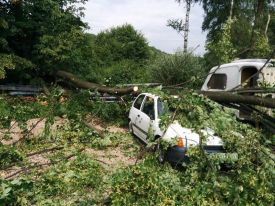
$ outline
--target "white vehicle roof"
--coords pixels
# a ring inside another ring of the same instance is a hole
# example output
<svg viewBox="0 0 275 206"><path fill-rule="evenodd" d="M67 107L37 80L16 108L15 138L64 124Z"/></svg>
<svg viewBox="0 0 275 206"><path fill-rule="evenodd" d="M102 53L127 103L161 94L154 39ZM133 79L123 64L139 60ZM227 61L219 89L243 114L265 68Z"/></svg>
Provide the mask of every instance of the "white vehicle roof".
<svg viewBox="0 0 275 206"><path fill-rule="evenodd" d="M253 60L249 61L239 60L238 61L234 61L230 63L220 65L220 67L219 66L216 66L211 69L210 72L211 73L213 72L219 67L219 69L218 70L222 68L229 67L233 68L233 66L236 66L240 68L241 67L246 66L250 67L249 66L253 67L252 66L257 68L259 69L266 63L263 61L251 61Z"/></svg>
<svg viewBox="0 0 275 206"><path fill-rule="evenodd" d="M158 97L158 96L151 93L142 93L139 95L144 95L154 98Z"/></svg>
<svg viewBox="0 0 275 206"><path fill-rule="evenodd" d="M247 71L251 71L251 73L255 73L255 69L259 71L264 66L267 61L267 59L240 59L238 60L233 61L230 63L224 64L217 66L213 67L208 74L202 87L201 90L206 91L214 91L229 90L241 84L242 80L242 71L246 70L247 75L251 74ZM269 83L274 84L275 82L275 74L274 76L275 68L275 61L273 58L262 71L262 75L260 77ZM220 82L221 85L224 81L224 88L214 88L208 87L208 84L213 74L220 74L227 75L224 78L223 82Z"/></svg>

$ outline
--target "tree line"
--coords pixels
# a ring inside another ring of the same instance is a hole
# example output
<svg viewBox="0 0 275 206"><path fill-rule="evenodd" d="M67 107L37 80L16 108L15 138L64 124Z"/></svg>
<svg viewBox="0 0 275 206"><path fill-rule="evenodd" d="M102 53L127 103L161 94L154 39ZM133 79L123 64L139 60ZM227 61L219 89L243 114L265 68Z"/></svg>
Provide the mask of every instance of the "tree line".
<svg viewBox="0 0 275 206"><path fill-rule="evenodd" d="M206 52L203 57L198 57L190 52L178 52L172 55L160 51L155 48L150 47L145 37L132 26L127 24L117 27L111 28L96 35L87 32L88 26L82 19L84 13L83 4L88 0L0 0L0 80L8 76L5 81L38 83L43 79L51 80L57 70L64 70L75 74L89 81L109 85L122 83L143 82L162 82L168 85L180 83L192 78L197 83L189 85L196 86L201 84L198 77L203 76L212 66L227 62L235 58L266 58L275 45L275 27L274 0L250 0L242 1L238 0L226 1L203 0L197 1L184 1L178 0L179 3L200 3L205 13L202 29L207 32ZM180 23L173 22L175 27L180 26L184 31L186 24ZM172 75L167 78L167 71L176 71L169 73Z"/></svg>

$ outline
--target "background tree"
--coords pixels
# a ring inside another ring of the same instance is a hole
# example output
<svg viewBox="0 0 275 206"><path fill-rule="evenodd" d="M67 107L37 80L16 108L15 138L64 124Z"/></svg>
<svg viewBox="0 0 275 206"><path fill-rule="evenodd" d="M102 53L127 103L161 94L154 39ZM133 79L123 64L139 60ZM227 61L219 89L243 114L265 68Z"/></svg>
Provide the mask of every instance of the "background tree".
<svg viewBox="0 0 275 206"><path fill-rule="evenodd" d="M15 68L15 70L11 72L18 77L25 73L40 75L50 71L54 71L57 67L65 65L67 60L72 54L68 54L69 49L72 49L73 40L69 39L66 44L64 39L59 39L59 37L69 36L72 37L75 33L83 33L83 29L87 27L81 20L82 10L78 5L85 2L87 0L39 0L29 0L5 1L1 0L0 3L0 30L1 28L0 37L0 62L2 75L3 77L3 68ZM54 56L52 48L55 42L56 49L61 51L66 50L61 58L52 60L51 61L55 63L49 66L49 53ZM23 69L35 69L36 72L26 72L29 70L21 71ZM50 44L45 44L46 40L50 41L54 39L55 41ZM75 64L75 68L80 65ZM58 38L60 42L57 44ZM81 45L85 45L83 41ZM67 58L63 57L67 54ZM74 62L74 58L70 61Z"/></svg>
<svg viewBox="0 0 275 206"><path fill-rule="evenodd" d="M146 81L147 70L145 65L149 63L150 59L154 57L159 51L155 49L149 47L147 41L141 33L134 29L132 25L126 24L121 26L115 27L108 30L102 32L95 36L93 40L93 48L95 56L96 64L96 69L90 71L89 80L107 84L130 83L141 81Z"/></svg>
<svg viewBox="0 0 275 206"><path fill-rule="evenodd" d="M232 24L231 31L231 35L233 47L237 50L237 57L241 58L254 57L259 58L267 56L269 49L270 44L272 40L267 44L268 41L265 35L266 32L268 38L273 39L274 37L273 30L267 26L267 22L268 14L274 13L274 0L245 0L247 1L234 0L234 4L232 10L231 7L231 1L224 1L204 0L202 1L204 12L205 10L205 16L202 27L204 31L208 31L207 40L208 42L217 41L220 36L219 34L227 20L231 10L232 17L237 20ZM264 50L259 46L265 43L265 49ZM270 26L275 19L270 19Z"/></svg>
<svg viewBox="0 0 275 206"><path fill-rule="evenodd" d="M95 44L97 56L99 60L99 64L104 65L109 65L114 62L127 59L137 61L148 59L150 55L148 43L142 34L135 30L133 26L128 24L123 25L109 29L98 34L95 39Z"/></svg>
<svg viewBox="0 0 275 206"><path fill-rule="evenodd" d="M218 32L217 36L217 40L212 40L207 42L206 49L207 51L205 55L205 59L208 61L207 64L212 66L230 62L231 61L236 57L236 51L232 43L231 32L232 25L236 22L236 19L232 20L230 17L225 24L221 31Z"/></svg>
<svg viewBox="0 0 275 206"><path fill-rule="evenodd" d="M176 19L168 20L168 26L173 28L174 29L180 34L183 32L184 42L184 52L187 52L188 45L188 41L189 25L189 19L191 8L191 4L194 2L200 2L200 0L176 0L176 2L181 3L185 3L186 7L186 13L184 22L183 24L183 20L179 19Z"/></svg>

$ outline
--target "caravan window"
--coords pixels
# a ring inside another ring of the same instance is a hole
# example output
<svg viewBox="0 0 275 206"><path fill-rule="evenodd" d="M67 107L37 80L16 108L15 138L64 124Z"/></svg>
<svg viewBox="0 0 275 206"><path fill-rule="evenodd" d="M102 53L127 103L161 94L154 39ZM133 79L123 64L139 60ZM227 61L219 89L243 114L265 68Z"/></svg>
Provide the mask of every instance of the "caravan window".
<svg viewBox="0 0 275 206"><path fill-rule="evenodd" d="M208 88L211 89L225 89L226 87L227 78L226 74L213 74L210 79L207 85Z"/></svg>

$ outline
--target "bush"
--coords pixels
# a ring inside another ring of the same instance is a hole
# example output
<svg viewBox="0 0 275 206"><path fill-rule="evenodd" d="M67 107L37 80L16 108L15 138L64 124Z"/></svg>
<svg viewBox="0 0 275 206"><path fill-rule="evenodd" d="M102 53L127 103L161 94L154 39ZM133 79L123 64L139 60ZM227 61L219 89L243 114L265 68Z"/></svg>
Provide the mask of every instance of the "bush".
<svg viewBox="0 0 275 206"><path fill-rule="evenodd" d="M19 161L22 161L23 159L22 155L15 149L12 147L8 146L0 145L0 169L4 169L6 167L10 166L10 165Z"/></svg>
<svg viewBox="0 0 275 206"><path fill-rule="evenodd" d="M98 117L106 122L112 123L120 125L126 125L127 123L128 118L127 117L129 110L128 105L123 105L117 102L109 103L104 102L101 100L97 100L92 102L90 111L92 116Z"/></svg>
<svg viewBox="0 0 275 206"><path fill-rule="evenodd" d="M105 84L111 85L122 84L127 84L139 82L146 82L147 76L147 70L143 64L139 64L131 60L124 60L119 62L118 62L109 67L104 69L106 73L105 78Z"/></svg>
<svg viewBox="0 0 275 206"><path fill-rule="evenodd" d="M174 85L178 84L185 83L184 86L192 87L195 88L201 86L203 82L202 82L204 74L199 58L190 53L177 52L176 54L172 55L163 55L156 59L154 63L150 67L151 77L153 82L158 82L162 83L166 85Z"/></svg>

